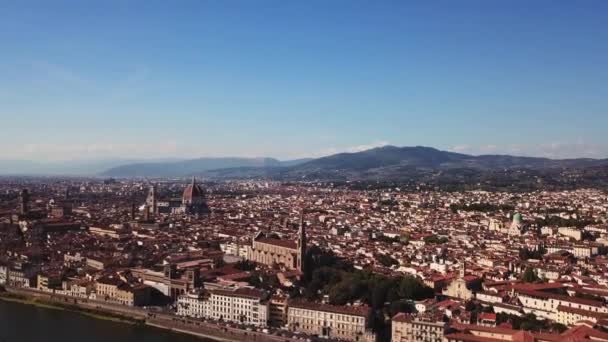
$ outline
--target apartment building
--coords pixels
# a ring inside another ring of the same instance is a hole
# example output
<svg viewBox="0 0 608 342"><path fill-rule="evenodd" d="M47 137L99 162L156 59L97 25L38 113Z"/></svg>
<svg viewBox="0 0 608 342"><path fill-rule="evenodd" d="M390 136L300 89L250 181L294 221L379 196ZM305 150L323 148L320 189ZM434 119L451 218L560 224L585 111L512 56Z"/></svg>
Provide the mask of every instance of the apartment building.
<svg viewBox="0 0 608 342"><path fill-rule="evenodd" d="M566 312L567 308L582 310L597 313L608 313L608 308L604 306L602 302L588 299L573 297L540 291L528 290L517 290L517 295L520 302L523 306L526 313L533 313L538 316L560 322L560 311ZM565 318L569 315L563 312L561 320L564 322L569 322L574 318Z"/></svg>
<svg viewBox="0 0 608 342"><path fill-rule="evenodd" d="M107 276L96 281L95 286L95 297L97 300L101 300L117 304L129 306L142 306L147 304L150 299L150 287L143 284L131 285L127 283L120 278L115 276Z"/></svg>
<svg viewBox="0 0 608 342"><path fill-rule="evenodd" d="M368 306L338 306L301 301L290 301L288 309L288 325L291 330L296 331L300 331L309 334L330 338L344 339L352 341L374 341L374 335L366 329L369 310Z"/></svg>
<svg viewBox="0 0 608 342"><path fill-rule="evenodd" d="M444 336L446 325L444 322L438 322L417 318L413 318L407 314L403 313L400 313L392 318L392 337L391 342L441 342Z"/></svg>
<svg viewBox="0 0 608 342"><path fill-rule="evenodd" d="M220 320L249 324L262 327L267 325L269 317L269 305L265 293L259 290L250 288L239 288L235 289L221 288L219 289L213 289L204 294L196 293L190 293L179 296L177 301L178 315L200 318L209 318Z"/></svg>
<svg viewBox="0 0 608 342"><path fill-rule="evenodd" d="M209 306L210 302L207 297L206 299L201 292L191 292L179 296L177 302L177 315L190 317L197 318L204 318L210 316L209 311Z"/></svg>

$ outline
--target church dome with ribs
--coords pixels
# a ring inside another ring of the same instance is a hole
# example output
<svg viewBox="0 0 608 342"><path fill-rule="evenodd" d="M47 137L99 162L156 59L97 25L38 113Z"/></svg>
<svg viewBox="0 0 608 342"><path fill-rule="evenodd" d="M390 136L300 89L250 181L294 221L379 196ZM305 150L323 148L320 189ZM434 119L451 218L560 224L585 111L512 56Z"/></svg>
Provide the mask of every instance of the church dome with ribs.
<svg viewBox="0 0 608 342"><path fill-rule="evenodd" d="M188 185L185 189L183 193L182 200L185 203L193 203L204 199L205 193L202 187L196 183L196 181L194 177L193 176L192 183Z"/></svg>

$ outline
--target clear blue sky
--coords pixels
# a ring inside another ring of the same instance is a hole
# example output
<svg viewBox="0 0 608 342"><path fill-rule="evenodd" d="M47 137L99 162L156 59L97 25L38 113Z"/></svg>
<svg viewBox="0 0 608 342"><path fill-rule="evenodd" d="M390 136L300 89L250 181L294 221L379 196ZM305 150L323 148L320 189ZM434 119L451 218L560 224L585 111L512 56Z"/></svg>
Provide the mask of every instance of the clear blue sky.
<svg viewBox="0 0 608 342"><path fill-rule="evenodd" d="M282 1L0 1L0 116L2 120L0 159L70 159L119 157L270 156L282 158L323 155L336 151L348 151L388 143L395 145L422 145L473 153L510 153L530 155L608 157L608 1Z"/></svg>

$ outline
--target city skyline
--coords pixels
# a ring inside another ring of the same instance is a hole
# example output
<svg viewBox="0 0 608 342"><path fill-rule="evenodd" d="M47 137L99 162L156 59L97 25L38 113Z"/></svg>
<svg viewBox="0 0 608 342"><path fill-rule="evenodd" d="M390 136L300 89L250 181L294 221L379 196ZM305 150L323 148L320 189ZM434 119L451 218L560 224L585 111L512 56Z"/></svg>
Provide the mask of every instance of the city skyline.
<svg viewBox="0 0 608 342"><path fill-rule="evenodd" d="M5 128L0 145L0 160L67 160L189 158L225 156L292 158L315 157L387 145L424 146L470 154L504 154L558 158L588 157L607 158L608 147L602 128L608 126L605 82L608 78L608 46L597 43L608 39L606 2L567 3L550 1L501 3L478 1L429 3L425 2L290 2L238 3L185 1L174 7L161 2L110 2L83 4L59 1L52 4L22 2L1 4L0 37L3 52L0 56L0 112Z"/></svg>
<svg viewBox="0 0 608 342"><path fill-rule="evenodd" d="M0 1L0 341L85 341L431 342L608 342L608 101L608 1L582 1L395 0L225 1L202 0Z"/></svg>

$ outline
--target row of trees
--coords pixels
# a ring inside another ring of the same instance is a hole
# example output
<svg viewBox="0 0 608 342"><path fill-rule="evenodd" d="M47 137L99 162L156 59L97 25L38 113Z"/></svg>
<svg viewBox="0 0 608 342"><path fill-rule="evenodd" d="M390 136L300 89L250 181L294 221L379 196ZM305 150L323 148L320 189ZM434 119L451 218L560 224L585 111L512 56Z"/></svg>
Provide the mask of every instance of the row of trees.
<svg viewBox="0 0 608 342"><path fill-rule="evenodd" d="M547 248L543 245L541 245L536 249L521 248L519 251L519 257L521 260L536 259L542 259L542 258L547 252Z"/></svg>
<svg viewBox="0 0 608 342"><path fill-rule="evenodd" d="M546 226L555 227L572 227L583 228L586 226L591 225L597 223L593 220L589 219L563 218L559 216L549 216L545 218L541 218L537 219L534 223L539 227L548 227Z"/></svg>
<svg viewBox="0 0 608 342"><path fill-rule="evenodd" d="M450 204L450 208L453 213L457 213L459 211L468 211L489 212L502 211L506 211L510 212L515 210L515 207L511 205L499 204L499 205L487 203L472 203L470 204Z"/></svg>
<svg viewBox="0 0 608 342"><path fill-rule="evenodd" d="M520 330L535 331L552 331L558 333L560 333L568 329L567 327L561 324L557 323L552 323L547 320L539 320L533 313L525 314L521 317L503 313L498 313L496 318L497 324L501 324L505 322L510 322L514 329Z"/></svg>
<svg viewBox="0 0 608 342"><path fill-rule="evenodd" d="M370 271L353 269L352 265L337 257L331 252L322 250L317 247L311 247L306 256L307 264L304 275L303 291L301 295L310 300L317 300L325 296L329 298L330 303L336 305L343 305L359 301L372 307L368 319L369 328L375 331L381 338L388 333L388 323L385 317L391 317L400 312L412 312L412 300L419 300L434 297L434 290L426 286L418 279L412 276L392 277L374 273ZM388 258L385 262L392 263Z"/></svg>

